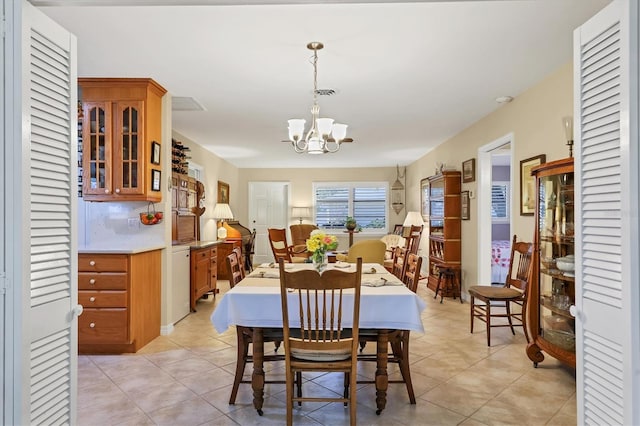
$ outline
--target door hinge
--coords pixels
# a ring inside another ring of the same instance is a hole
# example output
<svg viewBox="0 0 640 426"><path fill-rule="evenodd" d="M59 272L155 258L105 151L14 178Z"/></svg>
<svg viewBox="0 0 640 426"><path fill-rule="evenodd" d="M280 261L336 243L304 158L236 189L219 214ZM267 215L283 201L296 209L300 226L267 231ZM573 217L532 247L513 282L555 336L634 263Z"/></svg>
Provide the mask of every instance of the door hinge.
<svg viewBox="0 0 640 426"><path fill-rule="evenodd" d="M6 35L6 21L4 15L3 15L0 21L0 31L2 35L3 40L4 39Z"/></svg>
<svg viewBox="0 0 640 426"><path fill-rule="evenodd" d="M2 295L6 294L7 286L7 282L5 274L0 274L0 294Z"/></svg>

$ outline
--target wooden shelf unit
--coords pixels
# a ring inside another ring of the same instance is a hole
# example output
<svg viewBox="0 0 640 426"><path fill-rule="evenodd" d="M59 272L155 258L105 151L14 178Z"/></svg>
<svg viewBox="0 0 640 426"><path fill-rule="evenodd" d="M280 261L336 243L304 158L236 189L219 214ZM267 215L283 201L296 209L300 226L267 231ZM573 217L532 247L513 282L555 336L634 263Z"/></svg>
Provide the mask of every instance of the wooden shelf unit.
<svg viewBox="0 0 640 426"><path fill-rule="evenodd" d="M429 177L429 217L428 221L429 233L429 273L427 285L434 292L437 286L440 267L461 267L461 171L443 171L442 173ZM454 295L445 292L445 296L449 297Z"/></svg>

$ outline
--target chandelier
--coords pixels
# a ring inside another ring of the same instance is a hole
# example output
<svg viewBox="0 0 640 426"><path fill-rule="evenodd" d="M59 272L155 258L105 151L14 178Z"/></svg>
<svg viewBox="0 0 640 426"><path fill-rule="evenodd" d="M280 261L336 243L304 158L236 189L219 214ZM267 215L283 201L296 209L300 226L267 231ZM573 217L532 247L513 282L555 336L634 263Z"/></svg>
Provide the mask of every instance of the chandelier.
<svg viewBox="0 0 640 426"><path fill-rule="evenodd" d="M317 65L318 57L317 52L323 48L322 42L311 42L306 45L308 49L313 50L313 64L314 72L313 79L314 83L313 98L313 105L311 109L312 117L312 125L308 132L304 135L306 119L292 119L288 120L289 128L288 126L289 140L293 146L294 150L298 153L321 154L337 152L340 148L341 144L345 142L352 142L352 139L346 137L347 125L336 123L330 118L319 118L319 106L317 100L319 92L317 85Z"/></svg>

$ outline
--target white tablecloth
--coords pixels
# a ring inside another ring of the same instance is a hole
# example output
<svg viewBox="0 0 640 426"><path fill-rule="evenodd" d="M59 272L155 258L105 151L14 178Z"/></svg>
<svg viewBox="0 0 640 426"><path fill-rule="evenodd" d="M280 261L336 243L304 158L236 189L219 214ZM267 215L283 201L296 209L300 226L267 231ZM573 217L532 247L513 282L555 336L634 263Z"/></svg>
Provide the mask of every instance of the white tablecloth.
<svg viewBox="0 0 640 426"><path fill-rule="evenodd" d="M407 288L394 276L386 271L381 264L363 264L363 270L360 305L360 328L385 329L398 329L425 332L420 315L426 304L421 298ZM211 316L211 321L218 332L223 332L233 325L240 325L250 327L282 327L282 317L278 269L274 267L259 267L232 289L225 294ZM288 269L312 268L311 264L289 264ZM384 285L374 287L367 284L379 285L383 278L388 281ZM355 265L351 265L347 270L355 271ZM334 268L336 264L329 264L329 268Z"/></svg>

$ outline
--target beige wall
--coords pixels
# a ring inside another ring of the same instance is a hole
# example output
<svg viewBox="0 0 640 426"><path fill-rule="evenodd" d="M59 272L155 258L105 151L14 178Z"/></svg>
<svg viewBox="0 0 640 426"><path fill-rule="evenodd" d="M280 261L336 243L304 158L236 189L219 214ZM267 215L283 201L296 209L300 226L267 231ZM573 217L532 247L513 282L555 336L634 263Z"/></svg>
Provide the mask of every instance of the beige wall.
<svg viewBox="0 0 640 426"><path fill-rule="evenodd" d="M238 184L238 169L231 164L212 153L186 137L177 132L173 131L171 136L191 148L189 161L203 167L205 175L204 177L205 193L205 212L201 218L201 240L216 240L215 224L211 215L217 200L217 184L218 180L228 183L230 187L230 197L229 202L232 212L237 216L237 212L246 210L246 201L239 197L236 191Z"/></svg>
<svg viewBox="0 0 640 426"><path fill-rule="evenodd" d="M520 216L518 204L520 196L519 183L519 161L540 154L545 154L548 162L569 156L561 123L561 117L572 114L572 66L568 63L531 88L516 97L511 103L500 106L493 112L462 131L407 167L406 182L406 207L398 216L391 210L390 225L401 223L408 210L420 210L420 180L434 174L436 162L454 165L459 171L463 161L478 157L478 148L510 134L513 135L512 147L514 156L513 218L512 231L522 239L533 240L534 218L530 216ZM230 205L237 219L244 224L248 224L248 183L254 181L270 181L289 182L291 186L291 205L311 205L312 195L312 182L317 181L387 181L391 184L396 178L396 168L331 169L238 169L175 132L174 136L192 148L192 160L206 168L206 212L204 217L208 218L215 203L217 179L230 183ZM471 219L462 223L463 252L462 256L464 287L475 284L477 280L477 199L471 199ZM463 190L471 190L477 193L477 178L476 182L463 184ZM205 224L206 238L214 238L212 223ZM426 234L421 243L421 255L428 256Z"/></svg>
<svg viewBox="0 0 640 426"><path fill-rule="evenodd" d="M459 171L463 161L478 157L478 148L513 133L512 149L514 153L514 178L512 207L513 211L512 232L522 239L532 241L534 230L534 218L530 216L520 216L518 203L520 198L519 179L519 162L524 159L545 153L547 162L569 156L561 121L562 116L572 115L572 66L568 63L531 88L516 97L511 103L502 105L492 113L445 142L432 151L409 166L407 172L407 204L410 209L417 209L420 203L419 192L420 179L433 174L436 162L454 165ZM464 288L477 283L477 249L478 243L477 198L470 200L471 219L462 223L462 250L463 282ZM477 176L475 182L462 184L462 189L477 192ZM427 245L421 244L423 257L428 255Z"/></svg>

